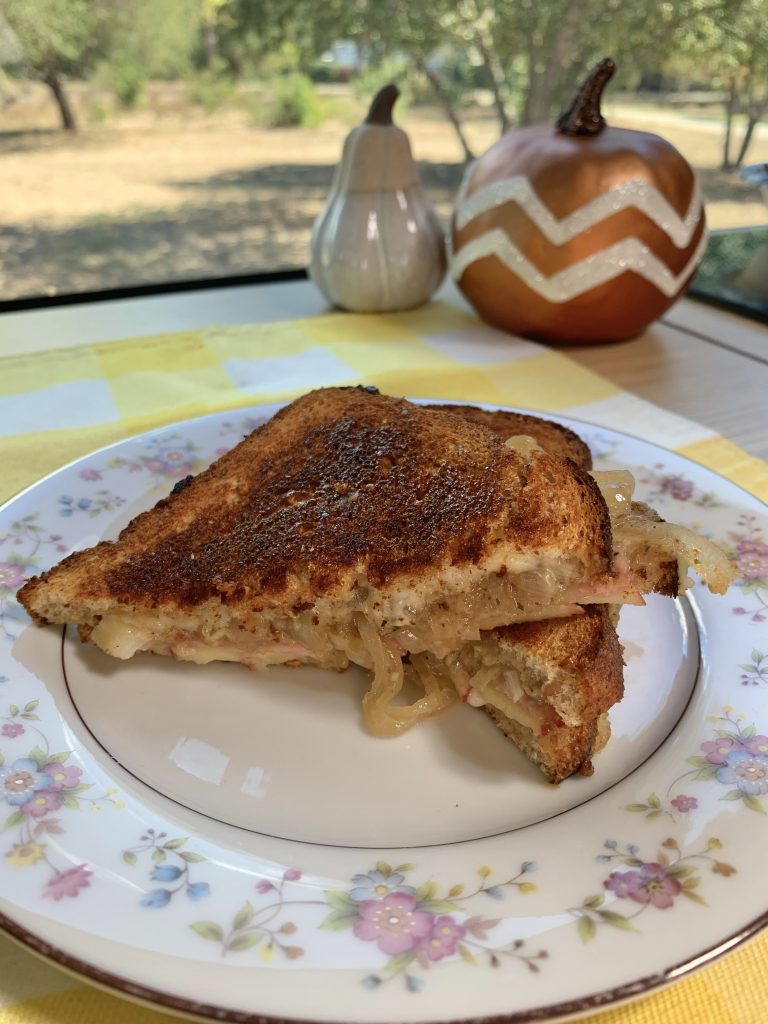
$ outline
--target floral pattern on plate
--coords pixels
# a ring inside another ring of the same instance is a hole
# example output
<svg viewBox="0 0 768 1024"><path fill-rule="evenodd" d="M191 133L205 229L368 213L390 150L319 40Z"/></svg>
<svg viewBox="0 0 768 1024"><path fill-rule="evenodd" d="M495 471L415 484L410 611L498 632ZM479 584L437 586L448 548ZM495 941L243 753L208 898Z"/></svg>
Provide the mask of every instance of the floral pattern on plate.
<svg viewBox="0 0 768 1024"><path fill-rule="evenodd" d="M707 902L698 890L701 882L701 871L707 867L712 873L726 877L733 875L736 870L733 866L712 856L712 851L722 849L722 842L716 837L709 838L702 850L683 855L675 838L670 837L663 840L654 860L642 860L638 846L629 843L622 851L615 840L607 840L603 847L610 852L598 854L597 860L604 863L621 864L630 870L613 870L603 882L603 892L585 898L580 907L568 911L576 921L578 933L582 942L590 942L602 926L629 932L639 931L635 920L651 908L662 910L672 909L679 896L707 907Z"/></svg>
<svg viewBox="0 0 768 1024"><path fill-rule="evenodd" d="M151 882L165 883L160 887L147 891L140 901L141 906L149 908L161 908L167 906L176 895L183 892L189 900L196 902L210 895L210 885L206 881L192 881L190 865L206 862L205 856L185 848L189 837L168 838L166 833L149 828L140 838L139 844L122 852L122 860L129 866L135 866L140 858L147 854L152 865L149 877Z"/></svg>
<svg viewBox="0 0 768 1024"><path fill-rule="evenodd" d="M768 617L768 542L763 528L755 515L742 514L738 519L738 528L730 532L723 546L735 562L739 576L736 585L747 598L745 605L738 605L733 608L733 614L739 616L748 616L753 623L764 623Z"/></svg>
<svg viewBox="0 0 768 1024"><path fill-rule="evenodd" d="M28 616L15 599L15 595L27 578L47 567L68 550L61 533L43 528L39 523L39 512L32 512L20 518L12 520L6 530L0 530L0 636L8 640L15 640L20 630L29 622Z"/></svg>
<svg viewBox="0 0 768 1024"><path fill-rule="evenodd" d="M151 436L144 448L132 456L126 457L120 455L111 457L100 467L90 467L80 470L78 475L81 480L89 482L100 481L109 470L126 470L131 473L144 472L148 474L150 486L155 486L166 481L177 481L191 474L195 474L207 466L212 456L205 458L201 453L200 446L179 432L174 432Z"/></svg>
<svg viewBox="0 0 768 1024"><path fill-rule="evenodd" d="M729 788L719 799L739 802L752 811L767 814L761 798L768 793L768 736L758 733L755 724L744 725L747 716L741 715L734 717L734 708L725 705L720 716L711 716L710 721L716 726L711 736L700 744L700 753L688 757L686 762L694 767L677 777L670 785L664 802L655 794L651 794L645 802L626 805L628 811L644 814L648 821L664 815L674 821L677 815L690 813L698 807L698 797L679 791L681 783L714 782Z"/></svg>
<svg viewBox="0 0 768 1024"><path fill-rule="evenodd" d="M405 880L416 869L414 864L391 865L381 860L371 871L353 876L349 889L324 891L323 900L299 900L302 907L310 903L330 909L318 928L333 932L350 930L357 940L373 943L388 958L379 972L366 975L361 982L369 991L400 976L409 991L419 992L425 982L420 972L457 956L474 967L483 962L496 968L505 956L525 964L531 972L539 972L538 962L547 958L547 950L529 952L522 937L498 946L488 942L488 935L502 919L468 912L463 906L481 895L494 901L503 900L510 889L525 895L536 891L538 886L525 878L537 867L532 861L524 862L514 877L488 885L492 870L485 865L476 871L480 881L469 888L460 883L452 886L441 897L437 884L431 880L416 887ZM304 956L304 948L285 938L298 932L295 922L281 919L295 901L285 894L286 884L300 880L302 872L288 868L278 884L264 879L255 885L256 893L267 899L257 908L247 900L227 928L213 921L198 921L189 925L198 935L221 946L222 956L259 947L259 958L267 963L277 952L292 960Z"/></svg>
<svg viewBox="0 0 768 1024"><path fill-rule="evenodd" d="M650 469L642 468L637 475L637 482L642 487L644 500L652 504L669 499L698 508L720 508L724 506L724 502L718 498L715 491L702 491L686 473L671 471L662 462L658 462Z"/></svg>
<svg viewBox="0 0 768 1024"><path fill-rule="evenodd" d="M26 751L16 750L6 756L0 749L0 809L4 803L6 815L0 827L0 832L10 834L12 845L4 852L4 863L14 869L34 867L39 864L47 868L49 875L40 896L58 901L78 896L81 890L90 885L92 872L85 863L69 868L57 866L45 837L61 836L66 831L57 813L64 810L80 810L88 806L93 811L100 811L109 806L120 810L125 806L116 789L107 790L102 796L85 796L93 785L82 781L82 768L70 761L72 751L52 752L44 733L29 723L38 721L38 700L30 700L22 707L11 704L6 715L1 718L0 736L5 740L18 740L35 732L43 746L36 744Z"/></svg>

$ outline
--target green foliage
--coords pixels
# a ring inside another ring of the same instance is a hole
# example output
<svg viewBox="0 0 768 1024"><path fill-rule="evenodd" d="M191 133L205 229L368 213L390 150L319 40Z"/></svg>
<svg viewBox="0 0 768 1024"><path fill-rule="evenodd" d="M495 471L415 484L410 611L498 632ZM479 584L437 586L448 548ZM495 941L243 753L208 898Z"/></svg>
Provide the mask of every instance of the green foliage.
<svg viewBox="0 0 768 1024"><path fill-rule="evenodd" d="M182 78L190 73L201 30L201 14L198 0L163 0L161 5L154 0L113 0L110 6L110 36L106 59L107 69L118 68L127 82Z"/></svg>
<svg viewBox="0 0 768 1024"><path fill-rule="evenodd" d="M130 109L137 107L142 99L146 83L146 72L142 64L126 55L122 55L107 64L105 70L106 82L114 93L120 105L125 108Z"/></svg>
<svg viewBox="0 0 768 1024"><path fill-rule="evenodd" d="M219 109L232 99L235 91L235 83L230 75L225 61L221 58L216 58L210 66L197 73L189 82L188 93L191 102L201 106L209 114Z"/></svg>
<svg viewBox="0 0 768 1024"><path fill-rule="evenodd" d="M273 94L270 115L270 126L275 127L317 127L322 123L323 117L322 107L317 98L313 84L306 75L295 73L278 77L272 84Z"/></svg>
<svg viewBox="0 0 768 1024"><path fill-rule="evenodd" d="M269 107L262 93L254 93L246 100L246 105L251 123L256 127L267 127L269 124Z"/></svg>
<svg viewBox="0 0 768 1024"><path fill-rule="evenodd" d="M189 927L204 939L211 941L222 943L224 940L224 932L220 925L214 922L205 921L191 923Z"/></svg>
<svg viewBox="0 0 768 1024"><path fill-rule="evenodd" d="M65 5L56 0L3 0L1 13L18 42L18 61L43 77L51 75L81 75L87 72L106 45L108 6L106 0L69 0Z"/></svg>

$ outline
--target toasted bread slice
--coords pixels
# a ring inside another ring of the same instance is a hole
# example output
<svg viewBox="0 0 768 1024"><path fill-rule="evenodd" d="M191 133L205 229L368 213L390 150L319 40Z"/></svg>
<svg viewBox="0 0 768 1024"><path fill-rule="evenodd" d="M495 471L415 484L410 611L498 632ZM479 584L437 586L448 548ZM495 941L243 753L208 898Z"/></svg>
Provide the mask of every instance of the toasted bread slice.
<svg viewBox="0 0 768 1024"><path fill-rule="evenodd" d="M537 764L549 782L558 783L574 773L592 774L592 757L602 749L611 734L607 711L624 696L622 649L615 630L619 606L590 605L574 616L500 627L483 634L479 642L466 645L457 655L444 659L445 668L463 699L483 708L499 728L530 760ZM572 431L544 418L501 410L492 412L469 406L429 406L459 415L485 426L505 439L518 435L531 436L543 449L562 458L568 458L584 469L592 468L590 448ZM649 589L677 590L677 562L659 565L656 579L649 580ZM482 671L487 684L482 695L472 691L470 678ZM633 509L637 515L656 516L650 509L635 502ZM502 694L495 696L496 686L502 686Z"/></svg>
<svg viewBox="0 0 768 1024"><path fill-rule="evenodd" d="M443 659L441 669L448 674L464 702L483 708L528 757L536 762L550 781L558 782L577 770L586 773L598 737L603 743L609 734L606 712L623 697L623 668L622 649L613 626L609 606L594 605L571 617L511 625L483 633L479 642L465 644L459 651Z"/></svg>
<svg viewBox="0 0 768 1024"><path fill-rule="evenodd" d="M498 727L532 762L538 766L549 782L556 785L575 773L586 776L592 775L594 770L592 758L604 748L610 737L610 722L607 714L602 714L595 720L589 720L579 726L561 727L543 736L538 735L531 729L510 718L495 708L486 705L486 710Z"/></svg>
<svg viewBox="0 0 768 1024"><path fill-rule="evenodd" d="M444 653L488 627L572 610L571 588L612 573L612 540L606 503L590 475L572 463L537 448L525 454L507 447L501 438L478 424L361 388L334 388L310 392L289 405L206 470L132 522L117 539L74 554L23 587L18 598L37 623L77 623L82 635L119 658L144 649L193 661L238 660L256 668L282 661L307 661L339 669L350 660L366 665L371 657L362 649L354 617L361 614L402 651L427 650Z"/></svg>
<svg viewBox="0 0 768 1024"><path fill-rule="evenodd" d="M426 408L458 415L470 421L490 429L505 440L514 436L527 436L532 438L546 451L562 458L569 458L581 468L587 470L592 469L592 455L586 443L573 431L553 421L531 415L508 410L485 410L472 405L428 404Z"/></svg>

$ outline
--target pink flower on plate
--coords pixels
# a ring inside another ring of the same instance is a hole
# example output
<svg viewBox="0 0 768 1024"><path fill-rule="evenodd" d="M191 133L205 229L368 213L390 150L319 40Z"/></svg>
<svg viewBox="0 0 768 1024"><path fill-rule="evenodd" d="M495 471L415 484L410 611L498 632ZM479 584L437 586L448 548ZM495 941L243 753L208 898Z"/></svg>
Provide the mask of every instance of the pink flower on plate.
<svg viewBox="0 0 768 1024"><path fill-rule="evenodd" d="M660 909L667 909L673 905L674 897L680 893L682 886L676 879L668 876L662 865L653 862L644 864L638 869L625 872L613 872L603 884L606 890L612 891L620 898L628 898L643 904L650 903Z"/></svg>
<svg viewBox="0 0 768 1024"><path fill-rule="evenodd" d="M671 800L672 806L682 813L686 813L697 808L698 806L697 798L682 794Z"/></svg>
<svg viewBox="0 0 768 1024"><path fill-rule="evenodd" d="M80 478L87 481L98 481L102 479L102 475L100 471L95 469L84 469L79 472Z"/></svg>
<svg viewBox="0 0 768 1024"><path fill-rule="evenodd" d="M61 797L58 792L51 789L47 789L36 792L27 802L22 805L22 811L34 818L40 818L51 812L58 810L61 806Z"/></svg>
<svg viewBox="0 0 768 1024"><path fill-rule="evenodd" d="M745 539L738 542L735 554L736 565L741 579L752 580L768 577L768 543L750 539Z"/></svg>
<svg viewBox="0 0 768 1024"><path fill-rule="evenodd" d="M0 734L9 738L14 738L25 733L24 725L15 722L4 724L0 730Z"/></svg>
<svg viewBox="0 0 768 1024"><path fill-rule="evenodd" d="M83 863L73 868L58 873L48 881L43 891L43 897L53 899L58 902L65 897L73 898L78 896L81 889L89 886L92 873Z"/></svg>
<svg viewBox="0 0 768 1024"><path fill-rule="evenodd" d="M715 740L703 742L700 749L706 754L706 760L711 763L716 764L724 764L727 756L732 753L739 751L743 751L745 748L743 744L731 738L726 737L722 737Z"/></svg>
<svg viewBox="0 0 768 1024"><path fill-rule="evenodd" d="M694 490L694 485L692 481L686 480L683 476L677 475L665 477L661 487L662 492L667 492L673 498L679 501L687 501L693 496Z"/></svg>
<svg viewBox="0 0 768 1024"><path fill-rule="evenodd" d="M25 582L26 577L22 569L18 564L2 561L0 561L0 590L5 589L15 591Z"/></svg>
<svg viewBox="0 0 768 1024"><path fill-rule="evenodd" d="M762 735L757 735L750 738L744 742L744 746L747 752L754 755L764 755L768 756L768 736Z"/></svg>
<svg viewBox="0 0 768 1024"><path fill-rule="evenodd" d="M56 791L66 788L75 788L80 782L82 771L78 766L66 766L58 762L45 765L42 770L51 777L52 781L49 789Z"/></svg>
<svg viewBox="0 0 768 1024"><path fill-rule="evenodd" d="M375 941L379 949L391 956L415 949L421 940L429 936L432 930L434 918L431 913L417 910L415 898L409 894L393 892L379 900L367 900L359 904L359 917L353 927L354 935L365 941Z"/></svg>
<svg viewBox="0 0 768 1024"><path fill-rule="evenodd" d="M426 955L429 960L438 961L455 953L457 944L466 935L466 928L456 922L451 916L442 915L434 919L431 931L428 936L420 940L417 947L420 952Z"/></svg>

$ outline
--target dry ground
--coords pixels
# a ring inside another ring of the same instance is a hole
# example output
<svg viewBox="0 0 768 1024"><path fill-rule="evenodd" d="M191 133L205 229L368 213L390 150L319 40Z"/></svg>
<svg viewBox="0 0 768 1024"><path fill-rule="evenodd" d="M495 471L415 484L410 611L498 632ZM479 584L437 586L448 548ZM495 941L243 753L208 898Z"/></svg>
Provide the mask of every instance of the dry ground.
<svg viewBox="0 0 768 1024"><path fill-rule="evenodd" d="M22 295L88 290L172 279L217 276L304 265L310 228L325 199L354 108L329 119L320 129L261 129L250 126L246 112L236 109L208 116L187 108L119 115L103 125L87 124L77 136L59 132L45 95L37 94L20 119L18 103L0 109L0 296L5 299ZM657 131L672 140L699 170L709 202L709 221L714 228L766 222L766 212L757 190L718 170L721 125L713 118L619 107L607 110L611 123ZM412 108L400 121L410 134L425 186L442 219L447 220L462 172L461 153L452 130L437 111ZM497 137L494 123L481 109L467 121L472 146L480 153ZM760 132L749 158L768 161L768 132Z"/></svg>

